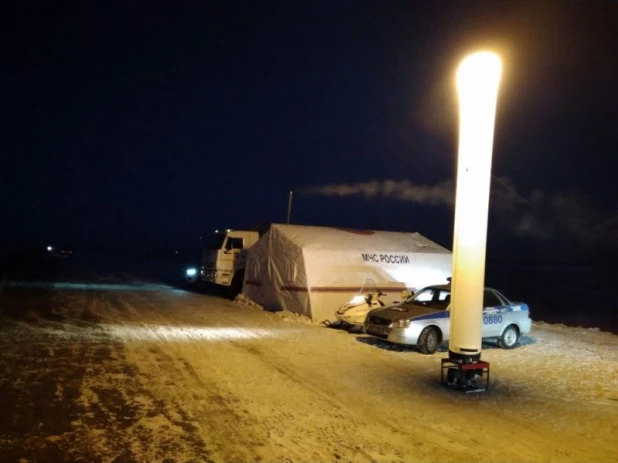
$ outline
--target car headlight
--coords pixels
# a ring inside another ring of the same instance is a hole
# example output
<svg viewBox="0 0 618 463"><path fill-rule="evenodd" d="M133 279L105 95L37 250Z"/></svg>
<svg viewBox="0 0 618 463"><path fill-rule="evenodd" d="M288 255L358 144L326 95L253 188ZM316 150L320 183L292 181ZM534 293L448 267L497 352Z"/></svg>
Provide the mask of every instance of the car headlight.
<svg viewBox="0 0 618 463"><path fill-rule="evenodd" d="M392 323L391 327L394 328L408 328L410 325L410 320L406 319L404 320L399 320L393 323Z"/></svg>
<svg viewBox="0 0 618 463"><path fill-rule="evenodd" d="M197 269L193 267L186 269L186 275L190 277L195 276L197 273Z"/></svg>

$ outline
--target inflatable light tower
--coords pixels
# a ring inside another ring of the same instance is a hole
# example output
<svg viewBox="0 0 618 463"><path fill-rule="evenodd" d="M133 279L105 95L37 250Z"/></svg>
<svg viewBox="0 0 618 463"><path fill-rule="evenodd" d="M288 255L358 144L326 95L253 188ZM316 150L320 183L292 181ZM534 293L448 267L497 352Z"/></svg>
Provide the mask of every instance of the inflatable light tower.
<svg viewBox="0 0 618 463"><path fill-rule="evenodd" d="M497 55L487 52L477 52L465 58L459 66L456 79L459 105L459 136L453 250L449 358L442 360L442 373L447 368L447 383L459 389L472 390L483 390L487 388L489 380L489 363L480 361L482 340L482 317L489 201L494 127L497 100L501 71L501 62ZM486 387L480 389L477 381L486 374Z"/></svg>

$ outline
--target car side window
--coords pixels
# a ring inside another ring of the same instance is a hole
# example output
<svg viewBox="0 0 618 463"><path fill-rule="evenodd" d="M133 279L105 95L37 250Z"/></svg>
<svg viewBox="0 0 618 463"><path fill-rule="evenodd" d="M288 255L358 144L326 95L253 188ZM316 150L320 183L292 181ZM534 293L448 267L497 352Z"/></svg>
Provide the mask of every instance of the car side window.
<svg viewBox="0 0 618 463"><path fill-rule="evenodd" d="M439 294L438 301L436 301L438 307L445 309L449 306L451 298L451 296L450 291L441 290Z"/></svg>
<svg viewBox="0 0 618 463"><path fill-rule="evenodd" d="M495 307L503 305L502 302L496 294L491 290L484 290L484 300L483 307L487 308L488 307Z"/></svg>

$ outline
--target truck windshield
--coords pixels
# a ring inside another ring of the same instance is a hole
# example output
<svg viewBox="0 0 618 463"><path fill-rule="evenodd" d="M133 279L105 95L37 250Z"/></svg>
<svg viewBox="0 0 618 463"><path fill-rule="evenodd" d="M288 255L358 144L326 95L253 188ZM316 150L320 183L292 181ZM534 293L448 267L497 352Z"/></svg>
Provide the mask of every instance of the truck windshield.
<svg viewBox="0 0 618 463"><path fill-rule="evenodd" d="M204 249L221 249L226 236L225 234L213 233L204 236Z"/></svg>

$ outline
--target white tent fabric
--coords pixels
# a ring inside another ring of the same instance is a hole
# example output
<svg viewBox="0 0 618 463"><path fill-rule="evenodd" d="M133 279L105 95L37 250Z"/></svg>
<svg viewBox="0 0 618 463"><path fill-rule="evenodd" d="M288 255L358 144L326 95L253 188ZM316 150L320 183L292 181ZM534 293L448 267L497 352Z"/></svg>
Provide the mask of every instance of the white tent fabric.
<svg viewBox="0 0 618 463"><path fill-rule="evenodd" d="M400 299L401 292L405 289L417 290L427 285L445 282L451 275L452 253L445 248L417 233L405 233L365 230L353 230L325 227L273 224L270 228L250 250L246 267L243 294L269 310L286 310L305 315L315 321L334 321L337 309L357 294L378 289L387 295L381 299L387 303Z"/></svg>

